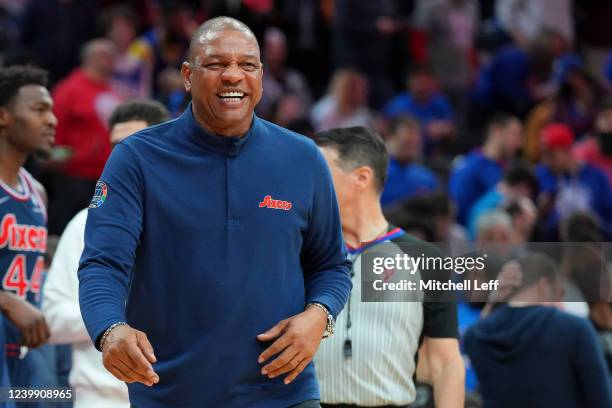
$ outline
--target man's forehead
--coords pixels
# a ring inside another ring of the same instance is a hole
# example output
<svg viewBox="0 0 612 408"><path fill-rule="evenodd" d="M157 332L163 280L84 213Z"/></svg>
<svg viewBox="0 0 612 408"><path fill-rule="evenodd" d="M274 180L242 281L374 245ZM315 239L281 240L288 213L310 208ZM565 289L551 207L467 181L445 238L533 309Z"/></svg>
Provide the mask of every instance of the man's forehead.
<svg viewBox="0 0 612 408"><path fill-rule="evenodd" d="M260 57L259 49L257 41L253 36L246 32L230 30L225 30L221 31L211 31L203 33L197 41L198 46L196 51L196 55L209 56L232 53L255 57Z"/></svg>
<svg viewBox="0 0 612 408"><path fill-rule="evenodd" d="M52 99L49 92L46 87L40 85L30 84L21 87L17 93L18 99L27 102L41 102L52 103Z"/></svg>

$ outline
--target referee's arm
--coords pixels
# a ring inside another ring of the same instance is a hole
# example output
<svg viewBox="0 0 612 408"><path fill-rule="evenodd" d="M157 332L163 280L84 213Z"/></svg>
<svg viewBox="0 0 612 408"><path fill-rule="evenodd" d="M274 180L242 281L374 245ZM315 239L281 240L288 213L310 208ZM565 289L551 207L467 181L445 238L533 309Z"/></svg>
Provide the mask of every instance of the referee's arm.
<svg viewBox="0 0 612 408"><path fill-rule="evenodd" d="M458 340L454 338L440 338L424 337L421 354L425 359L428 365L429 377L434 393L435 406L439 408L462 408L464 403L465 371L463 360L460 353Z"/></svg>

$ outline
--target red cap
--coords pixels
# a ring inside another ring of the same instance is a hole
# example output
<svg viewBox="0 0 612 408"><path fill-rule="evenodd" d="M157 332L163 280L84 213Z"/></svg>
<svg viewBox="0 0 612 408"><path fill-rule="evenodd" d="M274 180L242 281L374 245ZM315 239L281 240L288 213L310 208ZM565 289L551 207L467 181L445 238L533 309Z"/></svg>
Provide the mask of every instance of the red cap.
<svg viewBox="0 0 612 408"><path fill-rule="evenodd" d="M542 145L545 149L552 150L567 149L571 147L574 142L574 137L572 129L567 125L560 123L552 123L543 128L540 135Z"/></svg>

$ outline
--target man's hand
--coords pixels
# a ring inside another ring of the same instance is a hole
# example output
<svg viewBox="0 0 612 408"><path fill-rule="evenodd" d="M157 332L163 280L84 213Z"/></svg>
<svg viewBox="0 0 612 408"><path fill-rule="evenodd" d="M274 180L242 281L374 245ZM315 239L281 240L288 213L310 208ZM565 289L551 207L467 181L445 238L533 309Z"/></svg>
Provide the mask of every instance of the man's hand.
<svg viewBox="0 0 612 408"><path fill-rule="evenodd" d="M159 382L159 378L153 369L152 364L156 362L152 347L145 333L134 329L127 325L120 325L111 330L102 345L103 357L103 363L106 369L118 379L127 383L139 382L148 386L151 386Z"/></svg>
<svg viewBox="0 0 612 408"><path fill-rule="evenodd" d="M30 348L35 348L46 342L51 335L43 314L31 304L10 292L2 291L0 298L0 308L10 322L14 324L19 331L21 335L22 344Z"/></svg>
<svg viewBox="0 0 612 408"><path fill-rule="evenodd" d="M327 325L327 315L321 308L311 305L302 313L281 321L266 332L257 336L259 341L269 341L276 339L272 345L259 355L258 363L263 363L273 356L279 354L274 360L262 368L261 373L271 378L288 373L283 383L288 384L294 380L303 370L312 359L318 348Z"/></svg>

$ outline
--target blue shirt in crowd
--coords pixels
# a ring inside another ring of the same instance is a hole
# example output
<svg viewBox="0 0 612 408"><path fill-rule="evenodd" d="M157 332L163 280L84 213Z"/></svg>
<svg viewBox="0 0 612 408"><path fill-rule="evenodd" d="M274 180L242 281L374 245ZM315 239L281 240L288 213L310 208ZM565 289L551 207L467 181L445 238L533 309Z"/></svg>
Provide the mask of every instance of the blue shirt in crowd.
<svg viewBox="0 0 612 408"><path fill-rule="evenodd" d="M425 125L434 120L453 120L453 114L452 109L447 97L440 93L435 93L427 102L423 104L416 100L407 92L402 92L391 100L383 107L382 112L387 118L392 119L403 114L408 114L417 118L421 124Z"/></svg>
<svg viewBox="0 0 612 408"><path fill-rule="evenodd" d="M466 156L452 172L449 181L449 193L451 197L457 205L458 209L458 220L461 224L465 225L468 219L469 212L474 204L479 198L496 185L498 181L502 178L503 170L500 163L485 156L479 151L473 151Z"/></svg>
<svg viewBox="0 0 612 408"><path fill-rule="evenodd" d="M464 346L476 371L480 384L485 408L544 407L567 408L585 407L594 408L608 408L612 406L612 395L603 353L592 325L585 319L568 314L550 306L537 306L515 307L502 306L488 317L469 329L465 336Z"/></svg>
<svg viewBox="0 0 612 408"><path fill-rule="evenodd" d="M491 105L504 107L508 108L516 105L525 106L532 102L532 98L528 88L528 83L530 75L530 65L529 58L526 52L520 48L515 46L510 46L498 51L492 61L482 67L479 73L472 96L476 101L484 105Z"/></svg>
<svg viewBox="0 0 612 408"><path fill-rule="evenodd" d="M261 344L256 337L282 320L302 312L308 302L321 302L336 316L347 300L351 285L335 193L327 164L314 142L254 116L251 130L241 138L220 137L205 132L194 118L190 105L180 118L137 133L116 146L101 176L88 213L84 249L79 270L81 314L94 343L112 323L124 321L147 334L158 361L153 365L161 380L151 388L139 383L128 384L131 402L137 407L284 407L320 397L312 362L289 386L283 383L284 375L270 380L260 373L259 354L271 344Z"/></svg>
<svg viewBox="0 0 612 408"><path fill-rule="evenodd" d="M553 211L545 219L545 224L548 229L556 230L560 221L577 211L591 211L596 215L607 238L612 238L612 190L607 177L601 170L587 163L580 163L577 172L573 175L557 175L547 166L543 164L538 165L535 171L541 193L545 193L555 200Z"/></svg>
<svg viewBox="0 0 612 408"><path fill-rule="evenodd" d="M438 187L438 182L434 173L424 166L416 163L402 164L396 160L391 158L389 162L387 180L381 198L381 202L383 206L424 193L435 191Z"/></svg>

